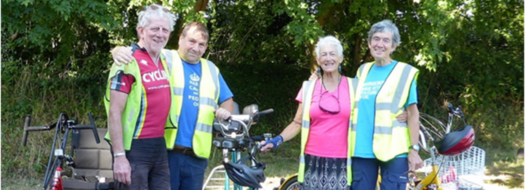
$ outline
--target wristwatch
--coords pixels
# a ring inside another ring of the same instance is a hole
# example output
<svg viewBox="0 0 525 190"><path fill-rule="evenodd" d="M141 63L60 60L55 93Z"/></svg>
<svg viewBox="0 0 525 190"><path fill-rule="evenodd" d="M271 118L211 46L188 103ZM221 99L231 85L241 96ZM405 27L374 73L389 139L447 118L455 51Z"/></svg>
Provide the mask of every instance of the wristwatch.
<svg viewBox="0 0 525 190"><path fill-rule="evenodd" d="M417 144L413 145L412 146L411 144L410 149L412 149L419 152L420 148L421 147Z"/></svg>

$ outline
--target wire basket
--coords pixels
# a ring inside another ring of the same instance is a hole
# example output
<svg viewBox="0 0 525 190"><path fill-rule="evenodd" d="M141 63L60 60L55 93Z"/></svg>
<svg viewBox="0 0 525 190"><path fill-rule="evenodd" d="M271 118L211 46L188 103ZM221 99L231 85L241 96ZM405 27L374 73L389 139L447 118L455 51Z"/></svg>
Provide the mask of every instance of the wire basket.
<svg viewBox="0 0 525 190"><path fill-rule="evenodd" d="M448 179L452 176L453 180L457 182L460 189L469 190L482 189L483 183L484 172L485 164L485 151L478 147L473 146L466 151L460 154L452 156L438 156L436 159L437 163L440 164L440 170L438 174L440 177L444 177L444 174ZM432 166L432 162L431 158L424 160L424 168L425 175L430 174ZM450 175L452 172L454 175Z"/></svg>

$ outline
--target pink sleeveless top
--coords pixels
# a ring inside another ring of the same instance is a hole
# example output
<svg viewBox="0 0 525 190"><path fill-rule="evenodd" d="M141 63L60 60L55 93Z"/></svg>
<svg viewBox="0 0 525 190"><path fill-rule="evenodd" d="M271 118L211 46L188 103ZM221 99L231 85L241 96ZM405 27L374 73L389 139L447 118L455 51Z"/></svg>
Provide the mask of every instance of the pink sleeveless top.
<svg viewBox="0 0 525 190"><path fill-rule="evenodd" d="M343 77L337 89L331 92L327 92L322 86L322 85L319 79L316 83L310 108L310 130L305 152L307 154L320 157L337 158L346 158L348 146L347 142L349 126L350 109L351 105L349 94L348 81ZM320 97L324 92L322 103L324 110L334 111L341 110L336 114L329 113L320 109L319 104ZM302 102L303 94L303 89L300 89L295 101ZM339 104L336 103L338 99Z"/></svg>

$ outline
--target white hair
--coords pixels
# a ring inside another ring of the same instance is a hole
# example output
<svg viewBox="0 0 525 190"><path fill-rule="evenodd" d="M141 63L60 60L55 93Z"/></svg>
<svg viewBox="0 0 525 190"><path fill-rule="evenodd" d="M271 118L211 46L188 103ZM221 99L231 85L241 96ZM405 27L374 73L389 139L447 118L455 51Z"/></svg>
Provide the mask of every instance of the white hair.
<svg viewBox="0 0 525 190"><path fill-rule="evenodd" d="M337 49L338 56L342 56L343 52L343 48L340 41L338 39L331 35L328 35L324 37L320 37L318 43L316 44L315 51L315 52L318 58L319 56L321 47L327 46L328 45L332 45L336 47Z"/></svg>
<svg viewBox="0 0 525 190"><path fill-rule="evenodd" d="M399 31L395 24L393 24L391 20L386 19L386 20L381 21L373 25L368 33L368 41L371 42L372 38L373 35L378 32L390 32L392 35L392 45L399 45L401 44L401 40Z"/></svg>
<svg viewBox="0 0 525 190"><path fill-rule="evenodd" d="M151 16L154 14L162 18L163 17L167 18L170 22L170 26L169 30L172 31L174 30L175 20L175 16L170 12L168 8L157 4L152 4L150 5L145 7L144 10L140 11L138 20L137 29L140 27L144 28L149 24Z"/></svg>

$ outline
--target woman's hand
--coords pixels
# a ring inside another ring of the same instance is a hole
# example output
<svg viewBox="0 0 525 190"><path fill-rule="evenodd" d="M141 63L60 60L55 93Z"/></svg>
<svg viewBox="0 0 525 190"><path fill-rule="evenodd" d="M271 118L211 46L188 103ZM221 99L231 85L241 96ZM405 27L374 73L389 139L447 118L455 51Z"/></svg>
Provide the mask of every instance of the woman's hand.
<svg viewBox="0 0 525 190"><path fill-rule="evenodd" d="M309 78L308 80L311 81L315 81L313 80L319 79L319 77L317 73L312 73L312 74Z"/></svg>
<svg viewBox="0 0 525 190"><path fill-rule="evenodd" d="M116 64L119 66L123 64L126 64L132 61L133 59L132 52L130 48L128 47L117 46L112 50L111 51L112 56L115 64Z"/></svg>
<svg viewBox="0 0 525 190"><path fill-rule="evenodd" d="M395 118L401 123L407 122L408 114L407 116L407 112L405 109L400 115Z"/></svg>
<svg viewBox="0 0 525 190"><path fill-rule="evenodd" d="M261 141L261 145L262 147L260 149L261 152L266 152L273 148L273 144L271 143L266 144L266 141Z"/></svg>
<svg viewBox="0 0 525 190"><path fill-rule="evenodd" d="M409 167L409 171L415 171L423 167L423 161L419 155L419 153L418 152L414 150L410 150L408 156L407 156Z"/></svg>
<svg viewBox="0 0 525 190"><path fill-rule="evenodd" d="M260 150L263 152L265 152L269 150L270 149L276 148L284 142L284 140L282 136L280 135L277 136L267 141L261 141L261 145L263 145L263 146Z"/></svg>

